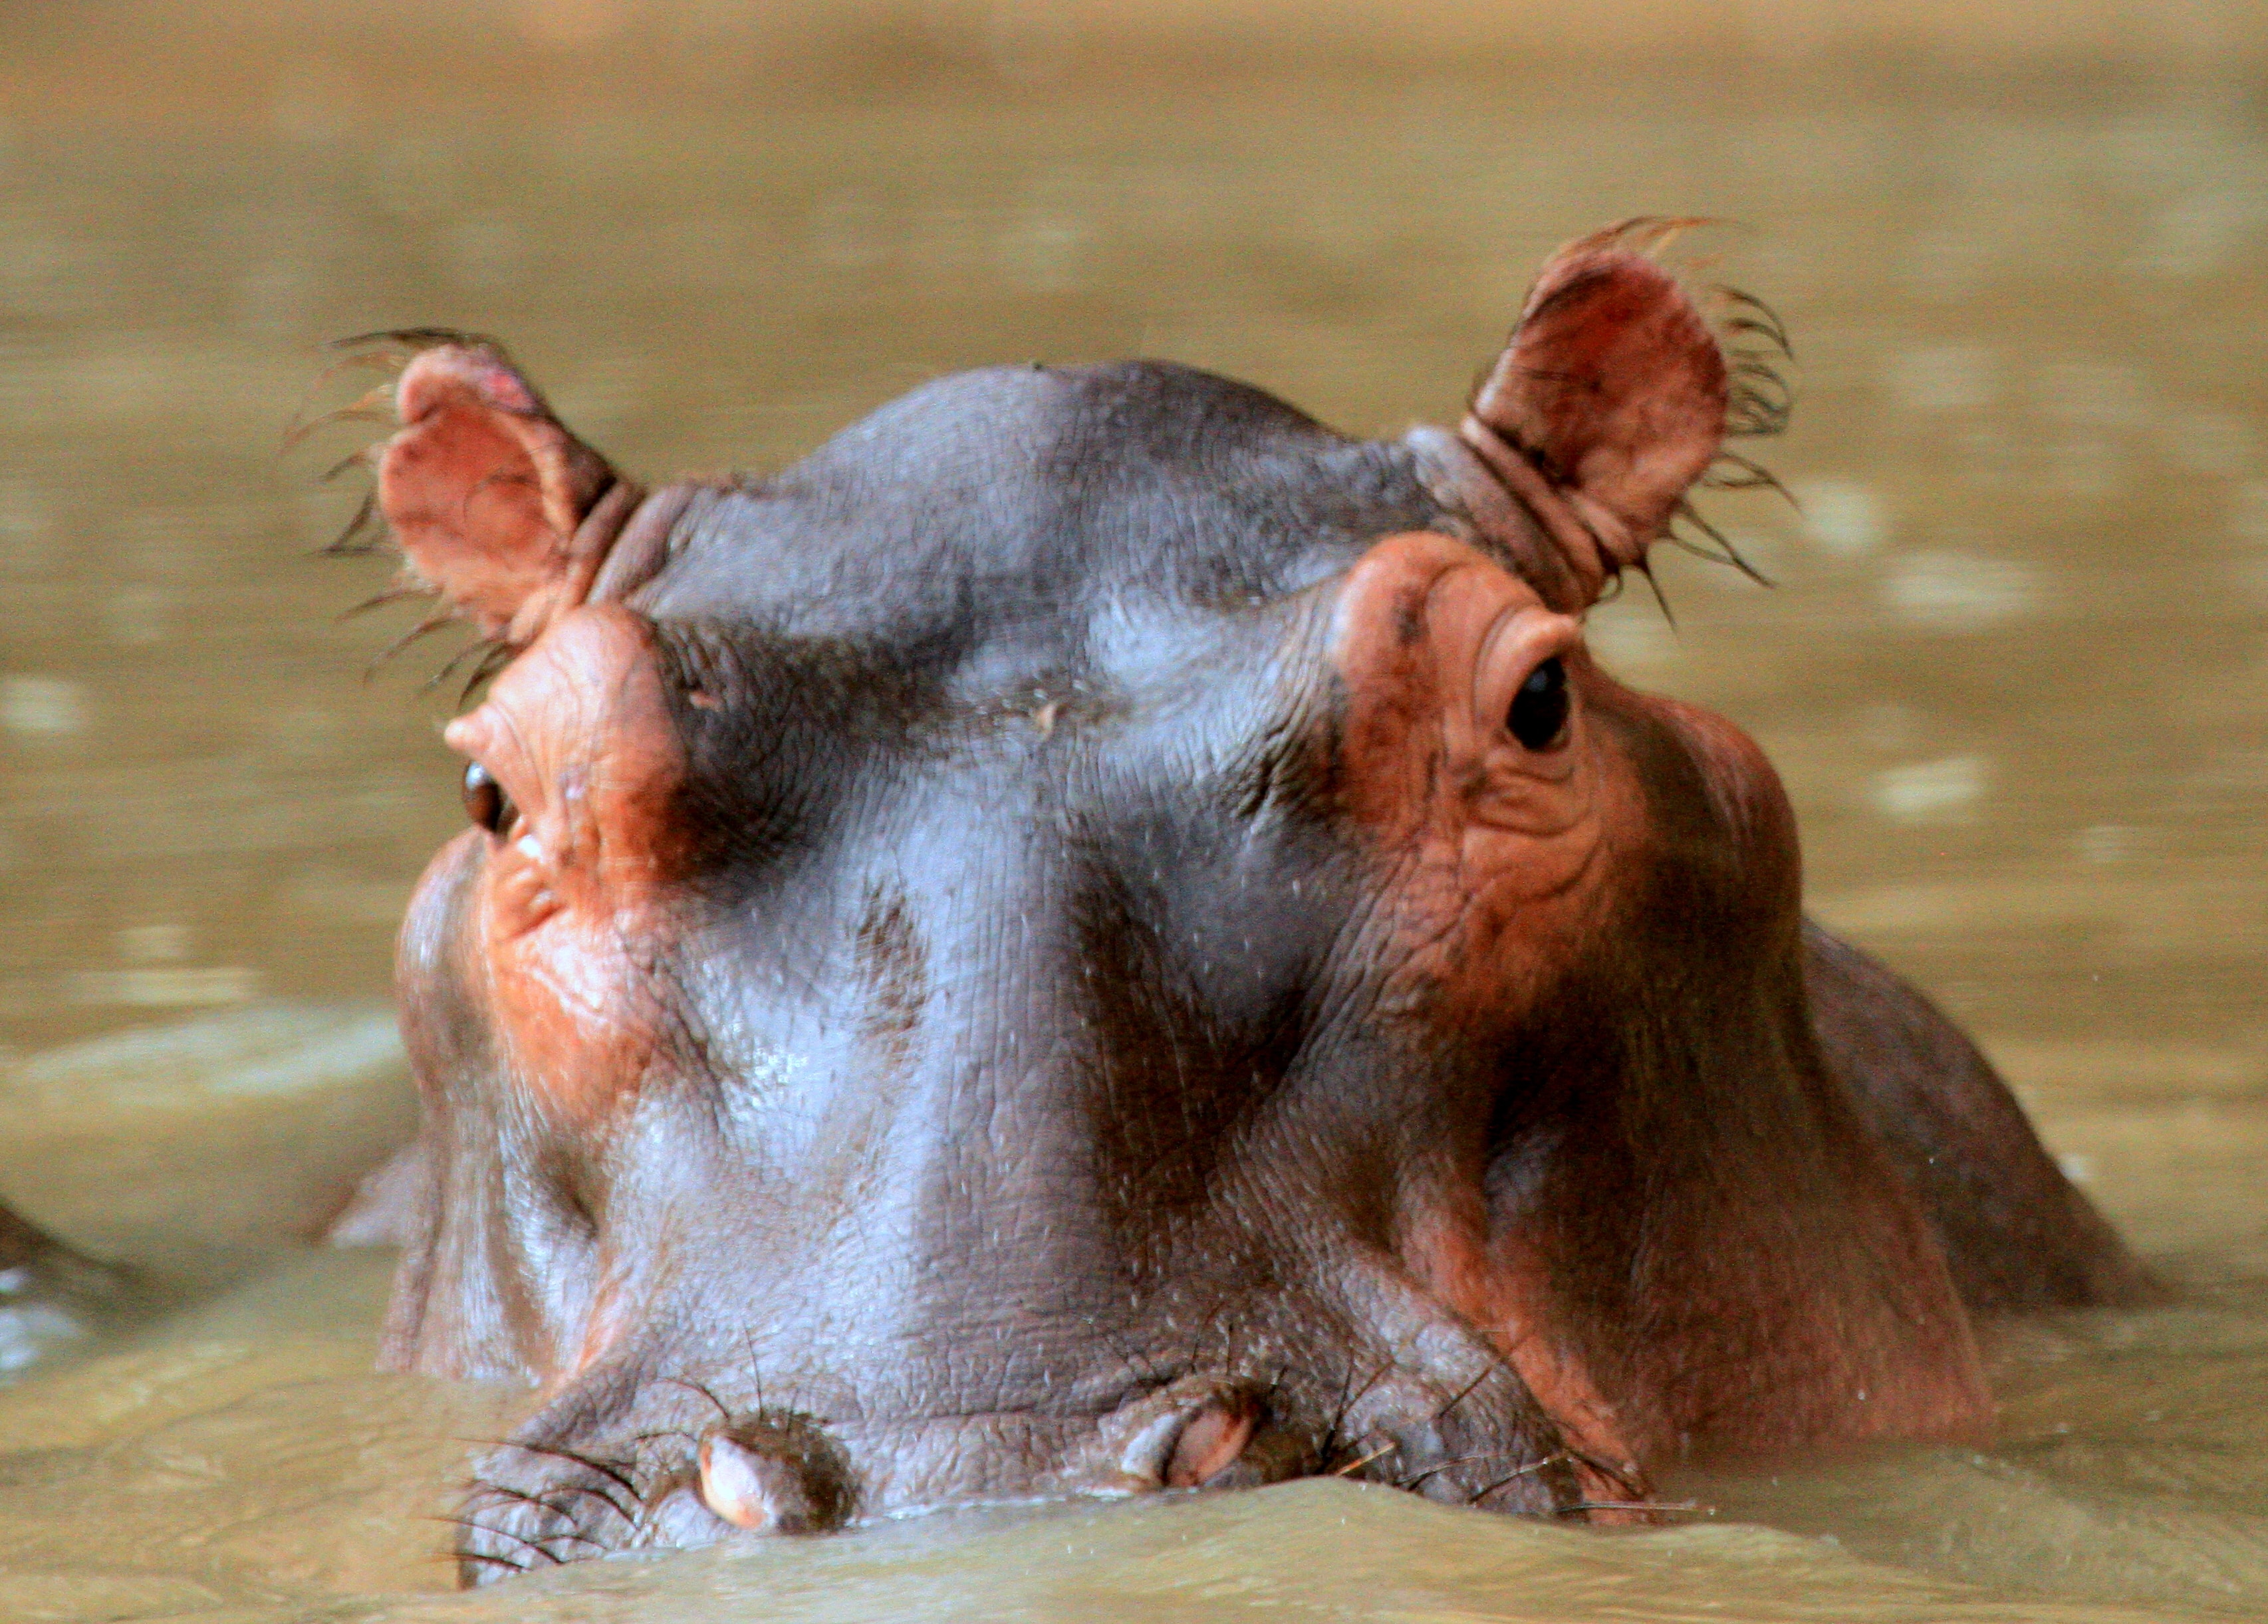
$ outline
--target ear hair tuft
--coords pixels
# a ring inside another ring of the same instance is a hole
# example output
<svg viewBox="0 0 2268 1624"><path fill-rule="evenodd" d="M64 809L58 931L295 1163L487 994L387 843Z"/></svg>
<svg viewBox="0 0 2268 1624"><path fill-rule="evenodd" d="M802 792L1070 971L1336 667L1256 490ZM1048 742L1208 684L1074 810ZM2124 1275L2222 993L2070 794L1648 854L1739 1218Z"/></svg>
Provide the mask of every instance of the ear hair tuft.
<svg viewBox="0 0 2268 1624"><path fill-rule="evenodd" d="M1542 267L1505 349L1475 391L1461 434L1535 518L1594 601L1620 570L1639 567L1649 545L1665 540L1764 578L1692 507L1694 489L1784 489L1756 460L1725 449L1727 439L1776 435L1787 427L1794 396L1785 370L1794 356L1784 321L1758 298L1734 287L1685 284L1657 259L1686 230L1720 223L1696 217L1624 219L1561 247Z"/></svg>

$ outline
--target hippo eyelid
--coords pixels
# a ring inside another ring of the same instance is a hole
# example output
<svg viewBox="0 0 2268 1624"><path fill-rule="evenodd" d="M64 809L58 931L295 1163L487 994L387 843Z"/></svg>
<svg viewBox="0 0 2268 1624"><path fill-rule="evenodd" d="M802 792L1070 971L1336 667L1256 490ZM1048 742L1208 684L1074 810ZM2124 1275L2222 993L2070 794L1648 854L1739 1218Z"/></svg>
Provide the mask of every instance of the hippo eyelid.
<svg viewBox="0 0 2268 1624"><path fill-rule="evenodd" d="M1510 607L1482 638L1474 678L1475 723L1484 736L1506 739L1530 757L1555 757L1573 740L1580 705L1569 663L1583 643L1578 621L1531 604ZM1532 694L1529 687L1544 672L1556 672Z"/></svg>

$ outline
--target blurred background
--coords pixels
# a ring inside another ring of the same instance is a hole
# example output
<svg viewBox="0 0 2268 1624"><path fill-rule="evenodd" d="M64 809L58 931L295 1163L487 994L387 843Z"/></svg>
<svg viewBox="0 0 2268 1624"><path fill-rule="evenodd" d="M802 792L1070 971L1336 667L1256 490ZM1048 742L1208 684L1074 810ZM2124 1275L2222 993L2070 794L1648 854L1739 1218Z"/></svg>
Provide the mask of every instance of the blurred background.
<svg viewBox="0 0 2268 1624"><path fill-rule="evenodd" d="M1672 553L1659 566L1675 625L1640 592L1596 615L1593 640L1624 679L1720 709L1765 744L1800 808L1813 909L1918 981L1986 1043L2078 1177L2188 1297L2179 1311L2030 1330L2002 1348L2009 1446L1709 1489L1727 1514L1668 1566L1750 1617L1945 1617L1955 1605L2253 1611L2268 1603L2268 8L2235 0L1520 4L1372 0L482 0L482 4L19 0L0 14L0 1195L90 1248L142 1266L172 1307L0 1402L0 1580L63 1617L176 1616L435 1585L440 1532L411 1514L446 1489L468 1399L362 1378L388 1260L313 1250L307 1238L414 1121L386 1009L394 924L425 857L460 824L443 633L370 670L413 614L339 615L387 584L385 562L317 557L363 493L318 476L375 430L347 423L281 451L294 415L350 400L367 379L323 380L326 341L386 327L444 325L501 335L584 438L643 474L775 468L920 379L985 362L1162 356L1248 378L1353 433L1452 420L1554 244L1634 213L1713 216L1676 254L1778 310L1800 363L1793 433L1759 450L1800 503L1727 493L1705 509L1776 587ZM1506 1562L1580 1609L1592 1579L1644 1599L1655 1556L1578 1557L1547 1531L1425 1525L1425 1550L1465 1549L1491 1579L1442 1592L1475 1617L1515 1616ZM1345 1548L1300 1520L1222 1535L1223 1584L1295 1584L1299 1542L1403 1584L1414 1503ZM342 1415L364 1440L335 1459L305 1439ZM0 1313L0 1366L48 1345ZM1020 1557L970 1558L998 1606Z"/></svg>

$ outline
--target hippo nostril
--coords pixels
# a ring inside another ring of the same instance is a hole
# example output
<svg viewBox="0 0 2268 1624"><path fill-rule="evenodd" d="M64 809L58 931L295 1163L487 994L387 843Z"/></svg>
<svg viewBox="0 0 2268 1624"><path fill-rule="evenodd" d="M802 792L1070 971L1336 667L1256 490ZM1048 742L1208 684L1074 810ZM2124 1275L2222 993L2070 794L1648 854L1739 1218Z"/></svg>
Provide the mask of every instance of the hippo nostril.
<svg viewBox="0 0 2268 1624"><path fill-rule="evenodd" d="M1190 1419L1177 1438L1162 1479L1167 1488L1199 1487L1216 1477L1235 1462L1251 1439L1259 1418L1257 1405L1247 1399L1241 1398L1211 1405Z"/></svg>
<svg viewBox="0 0 2268 1624"><path fill-rule="evenodd" d="M1154 1487L1177 1488L1204 1486L1234 1464L1250 1442L1261 1419L1261 1405L1247 1393L1225 1393L1211 1398L1197 1407L1157 1416L1136 1433L1121 1454L1119 1468L1129 1479Z"/></svg>
<svg viewBox="0 0 2268 1624"><path fill-rule="evenodd" d="M795 1464L755 1450L720 1434L704 1441L699 1450L700 1494L704 1503L721 1519L742 1530L792 1533L812 1531L814 1510Z"/></svg>
<svg viewBox="0 0 2268 1624"><path fill-rule="evenodd" d="M733 1428L712 1429L701 1442L697 1455L699 1497L717 1517L735 1527L753 1532L787 1534L811 1533L839 1527L848 1518L851 1493L846 1462L822 1440L802 1439L798 1434L815 1429L758 1421Z"/></svg>

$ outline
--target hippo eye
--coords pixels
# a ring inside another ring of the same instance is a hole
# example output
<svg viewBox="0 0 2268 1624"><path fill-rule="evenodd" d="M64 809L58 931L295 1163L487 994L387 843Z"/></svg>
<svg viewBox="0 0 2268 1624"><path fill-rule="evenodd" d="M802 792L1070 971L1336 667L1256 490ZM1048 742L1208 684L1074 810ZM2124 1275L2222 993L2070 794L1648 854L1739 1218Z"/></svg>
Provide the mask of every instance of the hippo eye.
<svg viewBox="0 0 2268 1624"><path fill-rule="evenodd" d="M466 766L461 786L462 802L470 822L493 834L501 834L517 818L517 809L496 780L481 763L473 761Z"/></svg>
<svg viewBox="0 0 2268 1624"><path fill-rule="evenodd" d="M1525 748L1540 752L1552 747L1563 739L1571 710L1565 672L1561 659L1555 657L1540 663L1521 683L1509 708L1506 724L1509 731Z"/></svg>

